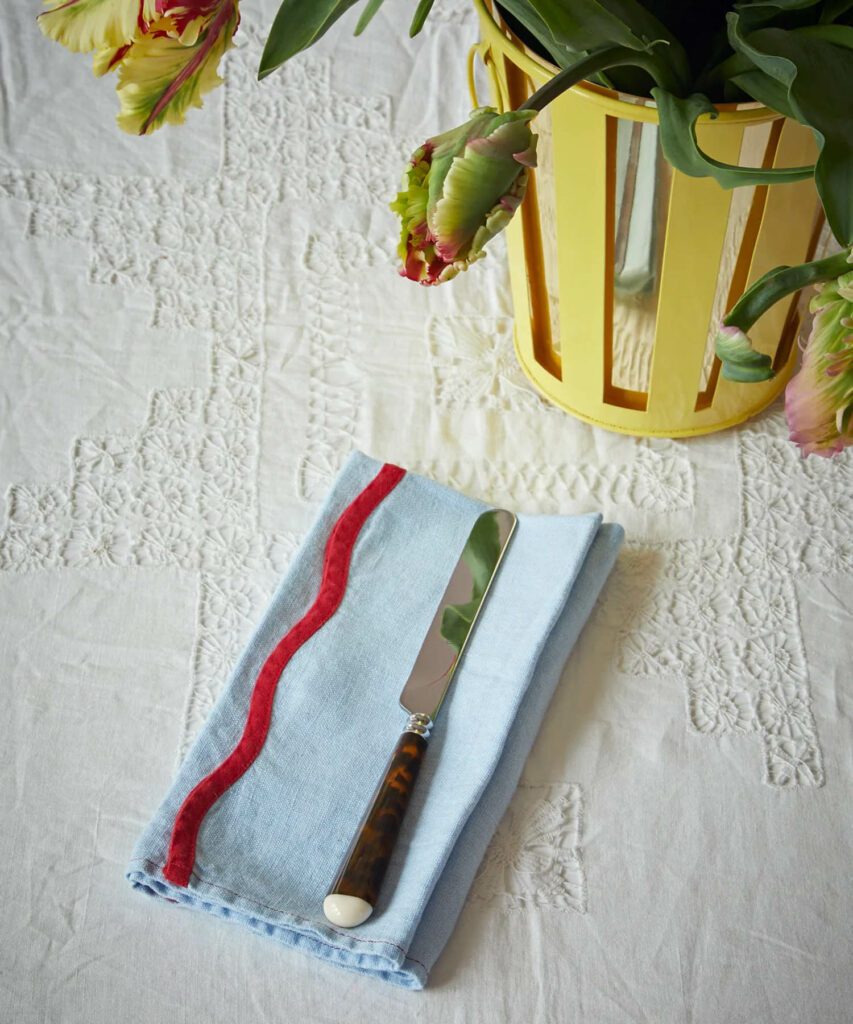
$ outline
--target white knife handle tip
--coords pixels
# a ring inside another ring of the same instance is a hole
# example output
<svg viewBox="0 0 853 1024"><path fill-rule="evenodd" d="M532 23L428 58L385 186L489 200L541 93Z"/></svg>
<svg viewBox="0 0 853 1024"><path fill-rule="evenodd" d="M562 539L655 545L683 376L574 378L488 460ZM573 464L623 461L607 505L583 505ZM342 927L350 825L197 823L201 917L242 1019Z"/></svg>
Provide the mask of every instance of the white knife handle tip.
<svg viewBox="0 0 853 1024"><path fill-rule="evenodd" d="M356 927L368 919L373 911L373 907L365 900L359 897L335 893L331 893L324 898L323 909L326 918L333 924L346 928Z"/></svg>

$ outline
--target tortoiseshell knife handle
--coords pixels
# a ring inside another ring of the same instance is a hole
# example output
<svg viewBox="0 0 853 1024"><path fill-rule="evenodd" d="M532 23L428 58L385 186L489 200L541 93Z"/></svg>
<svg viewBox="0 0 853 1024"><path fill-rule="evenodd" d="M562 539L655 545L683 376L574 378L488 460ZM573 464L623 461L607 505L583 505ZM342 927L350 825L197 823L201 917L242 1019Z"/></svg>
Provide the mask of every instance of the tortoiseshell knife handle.
<svg viewBox="0 0 853 1024"><path fill-rule="evenodd" d="M324 913L331 922L342 927L353 927L368 919L374 908L422 762L427 745L426 735L406 730L401 736L373 798L324 901Z"/></svg>

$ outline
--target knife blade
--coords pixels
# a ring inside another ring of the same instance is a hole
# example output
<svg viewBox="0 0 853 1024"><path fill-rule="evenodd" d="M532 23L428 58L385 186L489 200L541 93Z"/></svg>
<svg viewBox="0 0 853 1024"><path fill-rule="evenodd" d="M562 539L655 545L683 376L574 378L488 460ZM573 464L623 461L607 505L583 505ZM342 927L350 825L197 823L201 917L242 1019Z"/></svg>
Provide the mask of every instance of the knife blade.
<svg viewBox="0 0 853 1024"><path fill-rule="evenodd" d="M400 706L410 716L325 898L323 908L326 919L341 927L353 927L364 922L372 914L427 746L429 733L464 653L517 523L515 515L503 509L491 509L477 517L432 619L408 679L400 695Z"/></svg>

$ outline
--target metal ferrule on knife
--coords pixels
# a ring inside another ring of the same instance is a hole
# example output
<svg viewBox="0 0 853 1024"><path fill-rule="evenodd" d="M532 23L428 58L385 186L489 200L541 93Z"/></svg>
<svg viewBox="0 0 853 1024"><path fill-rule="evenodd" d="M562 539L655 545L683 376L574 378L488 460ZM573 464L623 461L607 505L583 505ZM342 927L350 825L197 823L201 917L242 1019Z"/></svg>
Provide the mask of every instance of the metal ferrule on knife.
<svg viewBox="0 0 853 1024"><path fill-rule="evenodd" d="M403 733L409 732L417 734L427 738L434 723L428 715L417 713L410 715Z"/></svg>

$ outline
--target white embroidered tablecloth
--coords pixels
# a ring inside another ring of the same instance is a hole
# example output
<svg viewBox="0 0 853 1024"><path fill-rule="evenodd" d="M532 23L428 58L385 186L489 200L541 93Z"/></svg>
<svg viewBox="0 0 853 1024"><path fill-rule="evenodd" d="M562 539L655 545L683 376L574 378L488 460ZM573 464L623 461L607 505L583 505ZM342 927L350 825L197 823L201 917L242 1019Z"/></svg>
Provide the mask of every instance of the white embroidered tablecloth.
<svg viewBox="0 0 853 1024"><path fill-rule="evenodd" d="M237 49L223 63L227 81L183 127L138 140L118 133L111 82L91 78L86 63L39 36L35 4L9 6L0 43L0 231L0 475L5 506L0 519L0 697L4 722L0 848L4 925L0 948L0 1020L14 1022L230 1021L402 1021L774 1022L837 1024L853 1019L852 838L853 462L801 459L788 441L780 402L746 427L686 443L623 438L584 426L542 402L515 366L503 246L448 286L422 290L395 275L393 198L406 155L425 138L466 116L465 55L478 30L468 5L440 0L421 37L407 39L408 5L389 3L358 41L349 14L320 45L259 85L255 72L275 3L245 2ZM124 882L125 860L217 694L338 467L353 446L520 511L602 512L625 526L629 543L565 674L510 810L498 831L455 933L423 994L408 994L330 968L224 924L142 901Z"/></svg>

